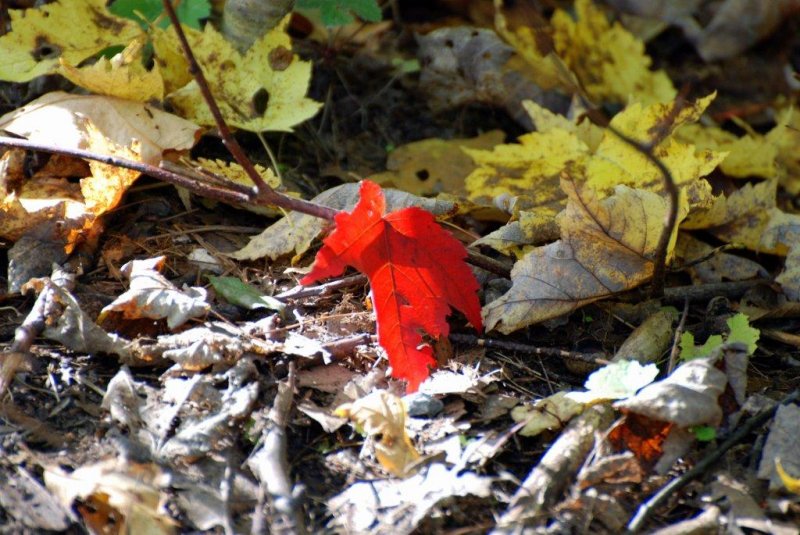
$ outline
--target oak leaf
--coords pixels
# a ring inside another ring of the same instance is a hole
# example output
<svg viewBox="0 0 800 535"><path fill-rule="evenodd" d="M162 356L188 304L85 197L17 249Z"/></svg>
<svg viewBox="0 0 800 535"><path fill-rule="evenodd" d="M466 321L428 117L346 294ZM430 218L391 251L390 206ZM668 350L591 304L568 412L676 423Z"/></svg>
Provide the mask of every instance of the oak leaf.
<svg viewBox="0 0 800 535"><path fill-rule="evenodd" d="M462 312L477 330L482 328L479 302L477 296L478 284L466 262L466 251L462 244L438 226L430 213L415 207L410 207L385 215L386 202L380 187L375 183L364 180L360 187L361 198L351 213L341 212L335 218L336 228L324 241L324 245L317 255L312 271L300 281L304 286L320 279L340 275L349 264L369 277L377 321L378 341L388 354L394 376L408 381L408 392L414 392L436 364L431 347L423 343L423 332L434 338L446 337L450 330L446 318L452 307Z"/></svg>

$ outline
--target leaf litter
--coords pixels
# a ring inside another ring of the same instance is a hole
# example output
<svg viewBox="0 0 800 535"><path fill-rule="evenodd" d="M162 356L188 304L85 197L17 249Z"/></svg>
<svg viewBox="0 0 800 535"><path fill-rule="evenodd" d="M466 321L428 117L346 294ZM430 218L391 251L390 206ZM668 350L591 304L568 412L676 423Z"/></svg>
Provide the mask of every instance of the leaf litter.
<svg viewBox="0 0 800 535"><path fill-rule="evenodd" d="M256 160L257 172L273 188L341 211L334 222L260 203L208 128L214 125L171 29L124 18L127 9L84 1L80 9L63 10L76 0L11 12L9 31L0 39L1 127L7 133L67 152L76 149L173 169L178 161L192 178L256 201L222 203L141 178L139 172L62 155L5 151L0 163L4 195L0 228L8 250L8 293L2 311L5 351L0 366L1 466L0 523L12 530L441 532L460 528L503 533L522 528L611 533L702 523L710 528L796 533L800 476L792 435L797 423L797 112L785 53L760 62L783 81L757 91L745 75L739 91L714 82L733 54L761 57L760 47L790 49L797 44L774 13L722 2L708 13L695 1L660 13L612 1L615 10L587 0L559 4L555 12L491 2L463 9L447 6L461 27L448 27L423 7L423 23L399 3L399 19L377 23L377 3L310 2L245 48L230 43L209 23L188 32L224 116ZM686 33L639 32L627 12L673 24ZM657 259L666 257L664 299L646 300L647 286L658 272ZM209 10L202 0L186 0L180 11L194 29ZM352 14L365 20L349 40L333 27ZM729 36L749 31L765 41L732 45ZM65 91L51 91L34 78L46 73ZM62 29L80 23L91 29L66 39ZM681 77L689 71L695 84L678 97ZM664 50L698 50L690 62ZM657 492L670 478L680 484L668 496ZM726 469L708 467L711 458L724 458ZM34 511L42 503L55 512L47 518ZM762 454L746 446L764 437ZM664 221L675 210L675 228L665 229ZM785 15L796 11L792 1L780 4ZM333 279L317 286L302 285L325 276ZM343 274L347 264L367 277ZM63 277L60 263L79 276Z"/></svg>

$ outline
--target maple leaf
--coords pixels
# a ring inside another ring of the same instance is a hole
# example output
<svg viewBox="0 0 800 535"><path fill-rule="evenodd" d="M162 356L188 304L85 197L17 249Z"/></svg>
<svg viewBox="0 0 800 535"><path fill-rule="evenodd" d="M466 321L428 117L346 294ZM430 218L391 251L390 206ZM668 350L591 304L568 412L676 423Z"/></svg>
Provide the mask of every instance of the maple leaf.
<svg viewBox="0 0 800 535"><path fill-rule="evenodd" d="M387 353L395 377L407 380L409 393L415 391L435 364L431 347L423 343L422 331L435 338L446 336L450 331L446 319L451 307L462 312L477 330L482 330L479 301L477 297L478 284L464 260L467 254L462 244L437 225L433 216L420 208L409 207L384 215L386 202L381 188L372 181L361 181L359 201L352 212L341 212L335 217L336 228L324 241L324 245L317 254L312 271L299 282L305 286L323 278L340 275L348 265L356 268L369 278L377 321L378 340Z"/></svg>

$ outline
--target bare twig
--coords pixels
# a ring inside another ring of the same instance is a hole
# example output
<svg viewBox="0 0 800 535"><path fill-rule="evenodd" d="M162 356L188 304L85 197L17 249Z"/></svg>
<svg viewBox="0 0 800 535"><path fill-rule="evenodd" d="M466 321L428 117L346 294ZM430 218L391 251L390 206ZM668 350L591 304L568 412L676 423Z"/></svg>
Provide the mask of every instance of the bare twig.
<svg viewBox="0 0 800 535"><path fill-rule="evenodd" d="M179 40L185 57L189 63L189 70L197 83L202 95L208 106L224 144L235 160L239 163L256 186L257 196L263 202L290 210L294 210L328 220L332 220L338 211L328 207L300 199L290 197L277 192L266 183L257 171L251 161L246 155L230 131L212 94L204 74L193 53L170 0L161 0Z"/></svg>
<svg viewBox="0 0 800 535"><path fill-rule="evenodd" d="M498 340L489 338L480 338L473 335L453 333L448 337L455 342L469 345L513 351L544 356L558 357L573 360L577 360L593 364L598 364L608 359L608 355L602 352L596 353L586 353L566 351L558 348L542 347L502 340Z"/></svg>
<svg viewBox="0 0 800 535"><path fill-rule="evenodd" d="M621 140L635 149L643 155L658 169L662 176L664 187L668 196L668 202L663 229L657 245L656 252L653 260L654 269L650 294L652 298L659 298L663 296L666 272L666 264L670 240L677 223L677 212L679 201L679 189L671 172L661 160L654 155L653 151L664 139L670 132L678 115L684 106L684 97L679 95L668 114L652 128L653 138L647 143L640 142L609 125L607 129Z"/></svg>
<svg viewBox="0 0 800 535"><path fill-rule="evenodd" d="M335 290L348 287L364 285L368 283L367 277L363 274L359 274L334 280L326 283L311 287L298 286L276 295L275 298L284 301L291 299L296 299L314 296L319 297L325 296L330 294Z"/></svg>
<svg viewBox="0 0 800 535"><path fill-rule="evenodd" d="M668 303L677 303L681 304L687 299L691 301L702 300L707 300L717 296L723 296L731 298L737 298L744 294L748 289L761 284L770 284L775 281L768 279L753 279L742 281L731 281L684 286L668 288L664 291L664 301Z"/></svg>
<svg viewBox="0 0 800 535"><path fill-rule="evenodd" d="M510 268L503 263L490 257L484 255L472 249L467 248L468 253L467 262L474 266L495 274L505 278L510 278Z"/></svg>
<svg viewBox="0 0 800 535"><path fill-rule="evenodd" d="M689 310L689 298L685 299L684 306L679 323L675 331L673 338L673 342L669 357L668 364L667 375L671 375L677 364L680 347L680 340L683 334L685 328L685 324Z"/></svg>
<svg viewBox="0 0 800 535"><path fill-rule="evenodd" d="M627 533L632 534L640 531L650 516L660 505L677 491L710 468L731 448L740 442L755 429L768 421L773 417L779 406L794 402L800 399L800 389L796 389L772 407L757 414L740 425L729 435L727 439L714 449L693 467L680 476L674 479L662 488L646 502L640 506L636 513L627 526Z"/></svg>
<svg viewBox="0 0 800 535"><path fill-rule="evenodd" d="M64 155L92 160L119 167L135 170L163 181L169 183L186 188L208 198L229 202L238 203L256 202L251 188L230 182L224 188L200 182L191 177L186 176L155 166L111 155L101 154L79 149L66 148L12 137L0 136L0 146L4 146Z"/></svg>
<svg viewBox="0 0 800 535"><path fill-rule="evenodd" d="M48 321L61 316L64 306L57 295L58 287L70 290L74 287L74 275L57 266L50 279L44 279L44 284L31 310L20 326L16 329L14 339L8 350L0 355L0 396L2 396L8 388L17 370L23 366L35 339L45 330Z"/></svg>
<svg viewBox="0 0 800 535"><path fill-rule="evenodd" d="M587 455L593 448L598 432L603 432L612 422L613 412L607 404L592 407L576 418L572 420L530 473L514 495L508 508L500 518L493 533L494 535L523 533L525 529L525 522L545 513L556 501L584 462Z"/></svg>
<svg viewBox="0 0 800 535"><path fill-rule="evenodd" d="M294 367L290 364L288 379L281 383L268 416L268 423L263 436L262 447L248 460L248 465L260 481L261 486L271 503L271 509L269 533L282 533L303 534L307 532L301 510L302 486L293 486L287 456L287 442L286 431L293 402L295 383ZM254 529L260 529L254 522Z"/></svg>

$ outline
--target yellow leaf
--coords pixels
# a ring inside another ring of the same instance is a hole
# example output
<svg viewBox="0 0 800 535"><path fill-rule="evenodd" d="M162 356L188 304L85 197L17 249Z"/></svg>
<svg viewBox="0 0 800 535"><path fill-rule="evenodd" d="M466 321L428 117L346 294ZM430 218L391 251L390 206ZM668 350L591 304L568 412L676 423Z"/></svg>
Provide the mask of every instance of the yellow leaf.
<svg viewBox="0 0 800 535"><path fill-rule="evenodd" d="M681 127L676 134L679 139L693 143L699 149L708 149L718 152L723 152L727 155L718 168L729 177L744 178L755 176L766 178L775 178L781 173L777 161L782 134L786 130L785 125L778 125L767 135L749 133L739 137L716 126L707 126L699 124L688 124Z"/></svg>
<svg viewBox="0 0 800 535"><path fill-rule="evenodd" d="M466 178L466 186L471 199L488 201L500 195L529 195L536 205L544 205L563 198L557 178L568 162L576 160L589 153L589 147L574 134L559 127L550 131L529 133L519 137L518 143L498 145L492 151L465 149L478 167Z"/></svg>
<svg viewBox="0 0 800 535"><path fill-rule="evenodd" d="M776 128L766 134L768 140L778 145L778 161L783 171L779 177L781 185L792 195L800 195L800 159L798 155L800 151L800 113L795 109L784 110ZM778 129L783 124L784 128Z"/></svg>
<svg viewBox="0 0 800 535"><path fill-rule="evenodd" d="M514 30L509 29L506 19L502 12L502 0L495 0L496 13L495 18L495 25L497 33L515 49L520 59L524 62L530 77L541 89L548 90L558 88L562 89L569 93L576 93L578 84L574 75L564 63L560 57L551 50L541 50L540 42L550 40L550 35L543 35L547 32L541 29L537 30L522 25ZM516 67L522 67L513 58L509 62Z"/></svg>
<svg viewBox="0 0 800 535"><path fill-rule="evenodd" d="M684 229L705 229L722 241L741 245L756 252L785 255L789 246L793 244L800 228L800 215L786 213L776 207L777 180L770 180L753 185L749 183L727 196L723 195L714 198L712 203L708 208L692 213L682 225Z"/></svg>
<svg viewBox="0 0 800 535"><path fill-rule="evenodd" d="M484 307L483 312L487 330L495 328L505 333L570 312L591 302L637 286L650 278L653 271L653 257L662 232L667 203L664 198L650 191L618 186L612 196L601 200L591 188L580 185L585 181L564 179L561 186L568 195L567 208L557 217L563 238L548 245L534 249L514 266L511 276L513 286L507 293ZM580 175L583 170L576 168L573 174Z"/></svg>
<svg viewBox="0 0 800 535"><path fill-rule="evenodd" d="M26 82L38 76L56 72L60 58L74 66L111 46L127 44L142 33L135 21L114 16L106 10L106 0L62 0L36 9L20 10L9 10L12 31L0 37L0 79L13 82Z"/></svg>
<svg viewBox="0 0 800 535"><path fill-rule="evenodd" d="M402 399L385 391L376 391L354 402L342 405L333 412L336 416L348 418L358 426L362 428L365 433L374 440L376 458L385 469L396 477L405 477L411 475L415 463L419 458L419 454L414 447L405 430L405 409Z"/></svg>
<svg viewBox="0 0 800 535"><path fill-rule="evenodd" d="M627 103L631 99L647 104L655 102L666 102L674 99L677 93L672 83L664 71L650 71L651 60L645 53L643 43L618 23L611 24L604 13L589 0L575 0L576 21L565 11L557 10L552 19L554 45L557 53L577 76L585 90L591 98L603 102Z"/></svg>
<svg viewBox="0 0 800 535"><path fill-rule="evenodd" d="M25 106L0 118L0 128L30 139L69 149L84 149L99 154L113 155L136 161L142 160L154 164L159 162L165 150L187 150L193 145L198 127L180 118L137 102L102 96L90 96L51 92ZM0 210L0 234L7 239L16 240L24 233L50 220L64 221L61 236L68 250L79 236L92 232L98 216L114 208L140 173L91 160L88 175L73 175L81 178L80 187L62 178L56 179L45 177L25 181L19 191L7 193Z"/></svg>
<svg viewBox="0 0 800 535"><path fill-rule="evenodd" d="M95 216L99 216L117 206L127 190L141 174L137 171L95 161L89 161L91 176L81 179L80 186L87 210ZM90 122L86 125L88 138L88 150L98 154L108 154L135 161L140 159L140 143L136 140L132 140L130 147L121 146L105 137L99 129Z"/></svg>
<svg viewBox="0 0 800 535"><path fill-rule="evenodd" d="M311 63L303 61L291 51L291 40L285 30L288 23L288 16L279 26L271 30L255 43L243 56L210 25L206 25L204 33L193 32L189 35L190 43L207 78L212 92L217 100L224 118L232 126L251 131L291 131L292 127L315 115L321 105L305 96L309 85L311 73ZM196 83L192 81L169 95L169 100L182 115L202 125L213 125L214 121Z"/></svg>
<svg viewBox="0 0 800 535"><path fill-rule="evenodd" d="M233 162L228 162L221 160L212 160L203 158L199 158L194 164L201 170L223 178L229 181L239 184L252 187L253 183L240 164ZM290 195L297 195L293 192L286 192L280 180L270 168L266 168L257 164L254 167L264 181L266 183L275 190L279 190ZM236 206L245 208L249 211L268 217L273 217L283 215L280 210L272 207L253 204L237 205ZM211 207L215 206L215 201L208 199L202 199L205 205Z"/></svg>
<svg viewBox="0 0 800 535"><path fill-rule="evenodd" d="M386 166L389 171L369 176L372 180L384 186L393 187L418 195L426 195L446 192L454 195L465 194L464 180L475 167L472 159L461 148L478 149L490 149L504 140L505 134L499 130L492 130L474 138L445 140L437 138L432 138L410 143L393 150L388 157Z"/></svg>
<svg viewBox="0 0 800 535"><path fill-rule="evenodd" d="M618 184L659 192L664 192L664 178L660 170L644 154L625 142L612 132L607 130L593 156L586 164L589 185L600 192L609 192ZM668 135L654 149L653 153L670 171L677 186L691 187L686 198L695 204L707 202L711 191L706 182L697 179L711 173L724 158L726 154L709 151L696 151L693 145L676 141L672 135ZM673 110L674 103L644 106L634 102L612 118L610 125L613 129L641 143L647 144L653 141L654 132ZM667 130L667 135L684 123L697 121L715 96L712 94L682 108Z"/></svg>
<svg viewBox="0 0 800 535"><path fill-rule="evenodd" d="M142 53L144 42L144 38L137 38L122 51L110 60L102 58L92 65L80 68L61 57L59 73L75 84L86 89L95 94L112 96L140 102L161 101L164 95L164 84L157 66L149 71L144 67Z"/></svg>
<svg viewBox="0 0 800 535"><path fill-rule="evenodd" d="M164 84L164 93L168 95L188 84L193 78L189 70L188 65L175 32L172 28L164 29L156 27L150 30L150 37L154 52L154 62L159 68ZM201 31L186 26L182 26L188 41L195 51L195 45L201 41L203 35Z"/></svg>
<svg viewBox="0 0 800 535"><path fill-rule="evenodd" d="M794 494L800 494L800 478L793 477L787 473L783 467L780 459L775 459L775 465L776 471L780 478L785 488L790 492Z"/></svg>
<svg viewBox="0 0 800 535"><path fill-rule="evenodd" d="M589 149L593 154L596 150L604 135L604 129L596 125L587 119L581 121L577 123L564 116L551 111L530 100L522 101L523 108L526 112L535 126L537 132L549 132L553 130L560 129L575 134Z"/></svg>

